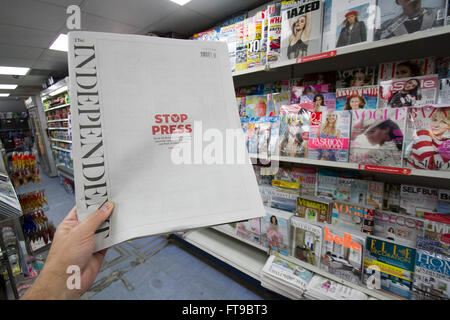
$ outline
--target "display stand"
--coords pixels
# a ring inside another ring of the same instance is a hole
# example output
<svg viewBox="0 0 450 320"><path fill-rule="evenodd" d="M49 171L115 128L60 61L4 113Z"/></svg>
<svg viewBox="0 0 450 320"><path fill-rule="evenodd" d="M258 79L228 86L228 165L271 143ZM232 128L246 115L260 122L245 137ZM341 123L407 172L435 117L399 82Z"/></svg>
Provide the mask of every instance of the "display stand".
<svg viewBox="0 0 450 320"><path fill-rule="evenodd" d="M445 26L389 39L345 47L334 51L283 63L270 63L264 66L233 73L235 88L296 78L306 74L348 69L362 66L375 65L386 62L433 56L448 56L450 49L450 26ZM231 234L219 226L208 229L199 229L188 232L183 236L184 240L259 281L261 271L271 251ZM342 163L326 161L274 156L268 158L257 155L250 155L252 162L267 164L271 161L290 163L296 166L317 167L327 167L342 171L354 170L361 171L362 175L376 176L378 180L387 182L406 183L446 189L450 189L450 172L445 172L399 168L391 168L372 166L365 166L355 163ZM358 290L366 294L371 298L386 300L394 300L403 298L345 281L323 270L292 257L280 257L320 275Z"/></svg>

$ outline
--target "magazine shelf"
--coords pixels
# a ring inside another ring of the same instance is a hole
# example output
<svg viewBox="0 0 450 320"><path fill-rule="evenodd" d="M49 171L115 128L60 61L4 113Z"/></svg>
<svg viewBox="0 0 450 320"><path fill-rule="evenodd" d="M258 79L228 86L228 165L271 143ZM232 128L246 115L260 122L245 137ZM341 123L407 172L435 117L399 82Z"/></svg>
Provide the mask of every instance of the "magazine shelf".
<svg viewBox="0 0 450 320"><path fill-rule="evenodd" d="M51 120L47 121L47 123L62 122L70 120L68 119L59 119L57 120Z"/></svg>
<svg viewBox="0 0 450 320"><path fill-rule="evenodd" d="M266 66L242 71L237 71L233 73L235 87L237 87L293 78L305 74L348 69L361 66L370 65L377 65L384 62L395 61L406 59L433 56L447 56L450 48L450 44L448 40L450 33L450 25L447 26L421 31L392 38L344 47L336 50L319 54L319 55L303 58L304 62L295 60L283 62L276 62L270 63Z"/></svg>
<svg viewBox="0 0 450 320"><path fill-rule="evenodd" d="M52 146L53 149L66 152L70 153L71 151L72 150L68 150L54 146Z"/></svg>
<svg viewBox="0 0 450 320"><path fill-rule="evenodd" d="M72 142L73 141L60 139L52 138L51 137L51 141L61 142L71 144Z"/></svg>
<svg viewBox="0 0 450 320"><path fill-rule="evenodd" d="M267 253L269 252L268 248L265 247L260 244L257 243L243 238L236 235L230 232L225 228L219 225L220 226L215 226L211 228L215 230L237 239L254 247L258 249Z"/></svg>
<svg viewBox="0 0 450 320"><path fill-rule="evenodd" d="M63 108L70 106L70 104L62 104L64 105L60 105L56 107L54 107L43 111L47 112L58 109Z"/></svg>
<svg viewBox="0 0 450 320"><path fill-rule="evenodd" d="M48 128L48 130L69 130L69 128L67 127L60 127L56 128L55 127L51 128Z"/></svg>

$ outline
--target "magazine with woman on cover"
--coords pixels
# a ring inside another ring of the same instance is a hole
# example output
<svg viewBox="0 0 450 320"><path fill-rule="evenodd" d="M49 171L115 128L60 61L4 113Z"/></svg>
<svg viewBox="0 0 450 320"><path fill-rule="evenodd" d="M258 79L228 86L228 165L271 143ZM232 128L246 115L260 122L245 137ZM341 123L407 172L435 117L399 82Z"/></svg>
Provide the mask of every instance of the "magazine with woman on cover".
<svg viewBox="0 0 450 320"><path fill-rule="evenodd" d="M280 112L279 148L279 156L303 158L308 157L308 145L310 122L310 112L302 108L298 105L287 105L281 107Z"/></svg>
<svg viewBox="0 0 450 320"><path fill-rule="evenodd" d="M355 163L398 167L402 167L402 158L403 142L406 128L407 108L397 108L369 109L353 110L350 152L350 162Z"/></svg>
<svg viewBox="0 0 450 320"><path fill-rule="evenodd" d="M434 74L436 70L436 61L435 57L430 57L426 58L406 60L386 63L380 64L379 69L378 80L383 81L390 80L395 78L398 79L416 77Z"/></svg>
<svg viewBox="0 0 450 320"><path fill-rule="evenodd" d="M281 10L282 19L281 42L281 52L279 61L283 61L296 59L320 53L322 42L322 26L323 2L319 0L299 0L297 1L287 1L283 2Z"/></svg>
<svg viewBox="0 0 450 320"><path fill-rule="evenodd" d="M379 86L365 86L363 87L357 87L337 89L336 92L336 110L347 110L370 109L377 109Z"/></svg>

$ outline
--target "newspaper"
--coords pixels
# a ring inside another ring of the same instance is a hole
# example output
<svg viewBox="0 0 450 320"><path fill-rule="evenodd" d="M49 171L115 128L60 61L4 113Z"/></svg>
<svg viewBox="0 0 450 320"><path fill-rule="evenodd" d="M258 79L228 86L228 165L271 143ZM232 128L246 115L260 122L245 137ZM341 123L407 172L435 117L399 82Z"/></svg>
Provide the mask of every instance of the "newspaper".
<svg viewBox="0 0 450 320"><path fill-rule="evenodd" d="M96 251L129 239L227 223L260 217L265 215L255 176L245 148L244 136L238 116L227 47L227 43L179 40L132 35L86 32L70 32L69 37L69 88L73 121L73 149L75 192L78 217L81 221L94 212L108 199L115 203L114 213L96 232ZM230 143L222 141L229 136L234 137Z"/></svg>

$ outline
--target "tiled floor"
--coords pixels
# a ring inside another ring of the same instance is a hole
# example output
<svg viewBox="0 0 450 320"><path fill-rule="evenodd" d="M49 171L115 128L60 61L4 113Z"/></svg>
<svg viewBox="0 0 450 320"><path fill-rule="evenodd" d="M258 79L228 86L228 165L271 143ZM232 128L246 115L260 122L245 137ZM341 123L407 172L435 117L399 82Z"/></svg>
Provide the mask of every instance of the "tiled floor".
<svg viewBox="0 0 450 320"><path fill-rule="evenodd" d="M98 277L90 289L83 295L82 299L103 300L152 299L185 300L189 299L222 300L246 300L279 299L279 297L260 287L241 279L233 270L223 268L180 244L176 241L169 239L165 236L153 236L123 243L110 248ZM32 184L19 188L18 193L44 189L49 203L48 217L57 227L76 202L73 195L68 193L59 183L58 178L50 178L42 174L42 184Z"/></svg>

